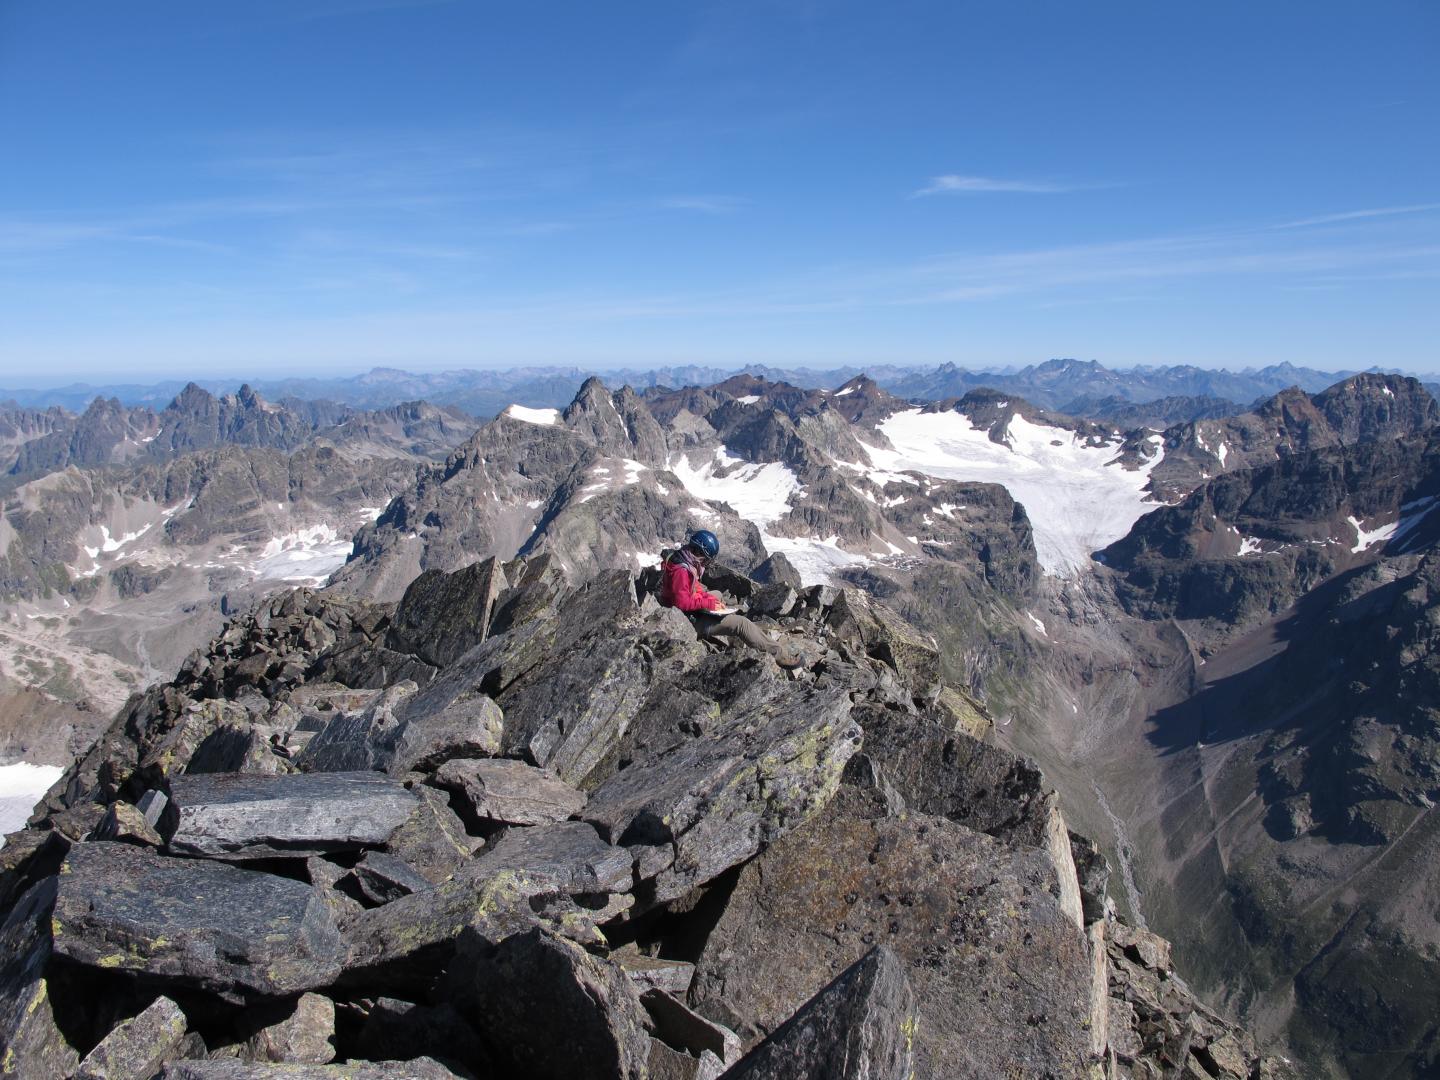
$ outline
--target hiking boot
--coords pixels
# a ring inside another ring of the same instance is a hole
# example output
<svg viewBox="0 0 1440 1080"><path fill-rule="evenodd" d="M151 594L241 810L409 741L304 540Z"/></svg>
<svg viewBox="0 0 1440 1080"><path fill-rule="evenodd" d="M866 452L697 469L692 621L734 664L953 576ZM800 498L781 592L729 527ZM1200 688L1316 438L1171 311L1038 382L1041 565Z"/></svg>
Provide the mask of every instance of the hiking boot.
<svg viewBox="0 0 1440 1080"><path fill-rule="evenodd" d="M788 641L782 641L775 656L777 664L781 667L787 669L794 669L803 666L805 662L805 657L803 653Z"/></svg>

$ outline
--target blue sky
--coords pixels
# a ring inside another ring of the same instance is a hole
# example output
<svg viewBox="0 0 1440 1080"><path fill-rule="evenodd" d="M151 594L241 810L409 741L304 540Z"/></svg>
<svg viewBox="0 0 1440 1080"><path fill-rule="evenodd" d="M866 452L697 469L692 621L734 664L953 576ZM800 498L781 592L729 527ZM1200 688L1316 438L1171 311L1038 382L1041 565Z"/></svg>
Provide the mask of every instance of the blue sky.
<svg viewBox="0 0 1440 1080"><path fill-rule="evenodd" d="M0 0L0 380L361 371L378 363L420 369L554 363L600 368L668 364L1033 363L1052 357L1236 367L1272 363L1440 371L1440 7L1430 2L1050 2L765 2L485 3L462 0L148 0L136 4Z"/></svg>

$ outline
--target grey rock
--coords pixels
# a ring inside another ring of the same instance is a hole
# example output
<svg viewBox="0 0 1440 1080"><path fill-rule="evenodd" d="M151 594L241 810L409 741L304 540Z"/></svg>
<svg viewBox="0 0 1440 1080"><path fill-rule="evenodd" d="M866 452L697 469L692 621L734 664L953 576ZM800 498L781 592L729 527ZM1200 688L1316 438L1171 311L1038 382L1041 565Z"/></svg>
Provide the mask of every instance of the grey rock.
<svg viewBox="0 0 1440 1080"><path fill-rule="evenodd" d="M169 843L172 852L229 859L281 856L300 857L325 852L382 846L413 813L419 800L396 780L371 773L313 773L266 777L238 774L212 774L176 777L172 784L172 796L178 808L178 823Z"/></svg>
<svg viewBox="0 0 1440 1080"><path fill-rule="evenodd" d="M853 651L879 659L891 666L919 696L932 688L938 691L941 672L939 649L933 638L919 630L886 605L855 589L845 589L837 596L825 621L834 637L852 645Z"/></svg>
<svg viewBox="0 0 1440 1080"><path fill-rule="evenodd" d="M607 844L589 823L568 821L510 830L476 857L475 866L478 871L520 870L534 876L552 878L563 892L575 894L627 892L633 884L632 857L628 850Z"/></svg>
<svg viewBox="0 0 1440 1080"><path fill-rule="evenodd" d="M414 771L430 772L450 759L494 756L500 752L505 718L495 701L477 690L460 686L458 694L455 681L443 679L412 698L396 711L400 723L382 742L382 756L389 754L387 770L395 776Z"/></svg>
<svg viewBox="0 0 1440 1080"><path fill-rule="evenodd" d="M585 809L586 796L562 781L550 771L509 759L447 761L435 774L435 783L460 794L479 820L514 825L535 825L567 819Z"/></svg>
<svg viewBox="0 0 1440 1080"><path fill-rule="evenodd" d="M750 613L756 615L767 615L779 618L789 615L795 607L799 598L795 588L785 583L777 583L763 586L752 596L749 606Z"/></svg>
<svg viewBox="0 0 1440 1080"><path fill-rule="evenodd" d="M142 814L147 825L157 828L164 812L169 803L168 795L156 789L150 789L144 793L135 805Z"/></svg>
<svg viewBox="0 0 1440 1080"><path fill-rule="evenodd" d="M751 577L754 581L763 585L782 584L797 590L802 588L802 580L798 571L784 554L778 552L771 555L752 571Z"/></svg>
<svg viewBox="0 0 1440 1080"><path fill-rule="evenodd" d="M393 739L400 722L396 715L396 709L413 696L417 688L413 681L406 680L387 687L358 712L338 714L329 720L323 729L312 738L295 760L298 767L307 772L341 772L380 769L388 765L393 756Z"/></svg>
<svg viewBox="0 0 1440 1080"><path fill-rule="evenodd" d="M726 1065L732 1064L740 1058L741 1046L739 1038L734 1032L695 1013L675 997L660 989L650 988L641 993L641 1002L651 1019L654 1033L670 1046L684 1050L696 1058L708 1052L719 1058Z"/></svg>
<svg viewBox="0 0 1440 1080"><path fill-rule="evenodd" d="M372 851L365 854L351 872L338 880L337 887L348 892L357 893L373 907L429 888L433 883L395 855Z"/></svg>
<svg viewBox="0 0 1440 1080"><path fill-rule="evenodd" d="M659 1039L652 1039L648 1065L650 1080L717 1080L726 1070L724 1063L708 1051L697 1057L672 1048Z"/></svg>
<svg viewBox="0 0 1440 1080"><path fill-rule="evenodd" d="M663 959L646 955L635 951L617 951L611 954L611 959L620 965L641 993L652 989L661 990L678 999L684 999L694 978L694 964L686 961Z"/></svg>
<svg viewBox="0 0 1440 1080"><path fill-rule="evenodd" d="M914 1052L918 1023L915 1001L902 962L889 948L880 945L845 971L726 1074L736 1080L909 1080L914 1074Z"/></svg>
<svg viewBox="0 0 1440 1080"><path fill-rule="evenodd" d="M619 967L590 954L572 942L538 929L510 937L492 949L478 949L452 972L451 995L516 1073L542 1080L644 1080L649 1050L644 1011L636 991Z"/></svg>
<svg viewBox="0 0 1440 1080"><path fill-rule="evenodd" d="M174 1057L185 1035L187 1024L186 1016L177 1004L169 998L161 996L135 1016L120 1023L83 1059L75 1075L76 1080L149 1080L166 1062Z"/></svg>
<svg viewBox="0 0 1440 1080"><path fill-rule="evenodd" d="M287 1015L264 1025L235 1049L237 1059L249 1062L269 1062L293 1064L327 1064L335 1058L336 1005L330 998L314 993L307 993L300 996L287 1010Z"/></svg>
<svg viewBox="0 0 1440 1080"><path fill-rule="evenodd" d="M130 845L98 842L75 845L62 867L52 923L55 953L77 963L106 970L143 972L147 977L198 986L214 992L285 996L330 983L340 971L341 941L328 906L311 885L214 862L166 858Z"/></svg>
<svg viewBox="0 0 1440 1080"><path fill-rule="evenodd" d="M1088 1068L1091 967L1086 942L1050 891L1056 887L1054 863L1042 849L1012 848L950 821L912 811L904 820L866 816L847 787L826 812L781 838L740 870L734 889L698 960L689 1002L697 1011L732 1028L751 1045L775 1030L845 969L882 941L903 961L917 1003L916 1074L940 1076L1083 1076Z"/></svg>
<svg viewBox="0 0 1440 1080"><path fill-rule="evenodd" d="M380 997L345 1006L346 1045L353 1057L375 1061L412 1059L430 1054L457 1069L466 1067L482 1078L494 1075L487 1052L474 1028L451 1003L421 1004L389 997Z"/></svg>
<svg viewBox="0 0 1440 1080"><path fill-rule="evenodd" d="M497 559L493 557L448 574L438 570L427 570L409 585L392 618L387 634L386 645L395 651L413 653L432 666L445 667L486 638L497 599L509 586Z"/></svg>
<svg viewBox="0 0 1440 1080"><path fill-rule="evenodd" d="M468 861L479 841L467 835L463 823L450 808L445 794L427 786L417 784L411 791L418 797L418 804L408 820L395 831L385 845L384 850L397 856L433 883L442 882Z"/></svg>
<svg viewBox="0 0 1440 1080"><path fill-rule="evenodd" d="M583 815L613 844L671 846L675 862L653 878L653 901L674 900L749 857L821 809L834 793L846 762L859 746L861 731L851 718L849 696L838 692L811 694L796 686L748 708L738 708L711 732L629 765L595 791Z"/></svg>
<svg viewBox="0 0 1440 1080"><path fill-rule="evenodd" d="M80 1058L60 1029L46 973L52 953L50 922L56 894L56 880L51 876L28 890L9 912L0 928L0 1076L8 1080L58 1080L71 1074Z"/></svg>
<svg viewBox="0 0 1440 1080"><path fill-rule="evenodd" d="M271 739L283 739L284 733L271 728L254 725L223 724L207 736L196 749L186 766L186 773L192 775L204 773L246 773L264 775L274 775L294 771L289 758L279 751L281 744Z"/></svg>
<svg viewBox="0 0 1440 1080"><path fill-rule="evenodd" d="M123 842L158 848L165 843L159 833L147 823L145 815L136 807L124 802L117 802L111 804L89 838L95 840Z"/></svg>
<svg viewBox="0 0 1440 1080"><path fill-rule="evenodd" d="M180 1061L168 1066L163 1073L163 1080L460 1080L462 1074L455 1073L430 1057L401 1062L371 1062L365 1061L325 1065L288 1065L245 1062L236 1060Z"/></svg>

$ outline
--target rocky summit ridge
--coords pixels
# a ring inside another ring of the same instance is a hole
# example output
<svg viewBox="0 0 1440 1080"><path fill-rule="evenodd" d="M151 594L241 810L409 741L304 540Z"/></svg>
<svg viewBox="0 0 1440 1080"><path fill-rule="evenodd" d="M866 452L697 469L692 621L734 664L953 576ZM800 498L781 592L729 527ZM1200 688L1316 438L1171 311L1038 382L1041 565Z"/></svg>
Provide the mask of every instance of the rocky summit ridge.
<svg viewBox="0 0 1440 1080"><path fill-rule="evenodd" d="M684 616L656 604L647 576L614 569L568 585L555 558L544 555L423 574L392 604L303 589L273 597L235 620L172 681L136 695L0 851L0 1077L740 1077L1281 1077L1287 1068L1190 995L1161 938L1122 923L1104 899L1106 867L1093 845L1068 831L1058 799L1034 764L987 741L990 718L963 686L948 684L934 639L859 590L724 578L765 627L806 638L809 664L790 674L761 654L701 642Z"/></svg>

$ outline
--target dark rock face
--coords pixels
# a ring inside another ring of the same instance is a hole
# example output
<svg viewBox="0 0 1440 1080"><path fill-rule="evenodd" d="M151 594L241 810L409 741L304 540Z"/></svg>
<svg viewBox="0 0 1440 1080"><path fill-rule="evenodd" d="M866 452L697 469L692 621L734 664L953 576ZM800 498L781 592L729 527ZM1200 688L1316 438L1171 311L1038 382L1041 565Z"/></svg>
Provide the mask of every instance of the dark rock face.
<svg viewBox="0 0 1440 1080"><path fill-rule="evenodd" d="M75 1075L77 1080L121 1080L125 1078L154 1076L176 1053L184 1038L188 1023L184 1013L174 1001L162 995L134 1017L117 1025L81 1062Z"/></svg>
<svg viewBox="0 0 1440 1080"><path fill-rule="evenodd" d="M633 986L617 966L592 956L573 943L538 929L508 938L496 948L474 956L452 983L451 991L465 1012L519 1074L549 1080L644 1080L649 1049L643 1009Z"/></svg>
<svg viewBox="0 0 1440 1080"><path fill-rule="evenodd" d="M329 984L341 970L341 941L328 908L311 886L213 862L170 859L125 844L91 843L74 846L61 869L53 922L55 954L99 970L145 973L145 977L194 986L214 992L273 995L293 993Z"/></svg>
<svg viewBox="0 0 1440 1080"><path fill-rule="evenodd" d="M1083 1076L1090 1054L1086 1025L1091 968L1083 936L1050 894L1055 868L1041 852L998 848L994 841L942 819L914 813L902 820L864 817L866 811L847 805L781 839L741 871L724 913L699 957L692 998L698 1010L729 1025L751 1044L772 1032L843 969L859 960L872 945L884 942L902 960L917 1001L916 1062L919 1075L1003 1075L1006 1067L1019 1067L1028 1075ZM1016 973L1046 968L1047 979L1033 982Z"/></svg>
<svg viewBox="0 0 1440 1080"><path fill-rule="evenodd" d="M914 1043L919 1030L916 1008L903 963L886 945L871 951L807 1003L727 1074L740 1080L909 1080L914 1074Z"/></svg>

